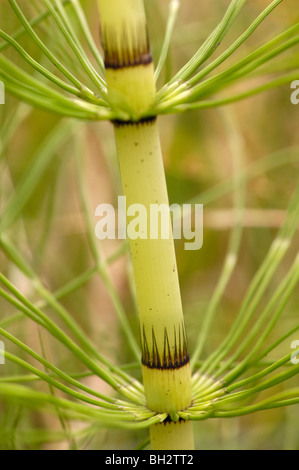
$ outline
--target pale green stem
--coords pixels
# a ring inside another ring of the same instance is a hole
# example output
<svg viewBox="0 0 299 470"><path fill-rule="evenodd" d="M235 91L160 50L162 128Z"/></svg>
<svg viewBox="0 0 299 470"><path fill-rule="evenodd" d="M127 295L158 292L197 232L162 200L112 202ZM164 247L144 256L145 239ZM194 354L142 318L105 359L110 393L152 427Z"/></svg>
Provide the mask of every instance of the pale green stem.
<svg viewBox="0 0 299 470"><path fill-rule="evenodd" d="M155 117L144 120L141 116L147 115L155 102L156 94L154 72L147 36L145 11L142 0L112 0L108 2L98 0L101 22L102 42L105 53L106 76L109 100L128 112L130 117L130 122L115 122L115 132L123 190L125 197L123 212L128 215L128 221L120 222L119 227L126 228L130 244L140 321L144 389L148 408L159 413L167 413L170 421L179 421L178 413L191 405L191 376L173 238L168 197L157 121ZM159 427L158 449L180 449L184 438L183 426L171 422L171 429L181 430L173 441L165 431L167 425ZM184 423L189 430L186 447L193 448L192 427L190 423ZM160 222L155 223L161 209ZM127 234L122 232L119 236L124 238ZM156 445L152 437L152 448ZM156 211L156 219L152 211Z"/></svg>

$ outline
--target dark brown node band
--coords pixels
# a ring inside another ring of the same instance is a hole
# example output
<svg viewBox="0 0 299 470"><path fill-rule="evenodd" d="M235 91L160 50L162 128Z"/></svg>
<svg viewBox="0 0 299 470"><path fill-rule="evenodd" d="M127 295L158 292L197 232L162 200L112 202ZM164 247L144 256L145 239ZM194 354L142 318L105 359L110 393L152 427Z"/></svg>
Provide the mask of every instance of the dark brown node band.
<svg viewBox="0 0 299 470"><path fill-rule="evenodd" d="M177 329L174 325L174 348L170 347L169 335L166 327L164 330L164 342L162 351L159 351L154 330L152 327L152 348L149 348L148 344L148 340L145 332L145 328L143 327L141 335L142 360L142 364L153 369L171 369L171 370L180 368L189 363L190 359L187 347L187 340L184 326L183 324Z"/></svg>

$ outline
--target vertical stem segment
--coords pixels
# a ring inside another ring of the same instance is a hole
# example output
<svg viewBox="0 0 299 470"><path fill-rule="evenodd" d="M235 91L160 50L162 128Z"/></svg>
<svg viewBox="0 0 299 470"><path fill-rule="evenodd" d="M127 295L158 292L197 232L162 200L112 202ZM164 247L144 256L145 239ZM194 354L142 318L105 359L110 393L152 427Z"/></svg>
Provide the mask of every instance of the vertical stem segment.
<svg viewBox="0 0 299 470"><path fill-rule="evenodd" d="M190 445L193 441L193 424L191 421L187 421L181 420L177 422L170 421L166 420L164 423L160 424L153 425L150 430L151 446L152 450L192 450Z"/></svg>
<svg viewBox="0 0 299 470"><path fill-rule="evenodd" d="M158 412L168 413L169 417L166 423L154 426L151 430L152 446L157 449L168 449L193 448L192 423L177 421L177 411L186 409L191 404L191 375L175 254L169 210L169 204L157 121L156 117L141 119L155 101L154 69L149 47L144 9L142 0L98 0L100 10L102 41L105 54L106 76L109 96L111 100L129 111L131 118L130 122L114 122L121 176L124 194L126 198L127 209L131 211L128 227L140 319L143 377L148 408ZM161 210L161 219L158 227L153 227L153 217ZM161 226L168 227L169 233L166 238ZM136 225L136 216L143 222ZM135 237L131 226L135 222ZM183 439L183 435L187 435L187 442Z"/></svg>
<svg viewBox="0 0 299 470"><path fill-rule="evenodd" d="M127 207L137 204L142 206L146 212L147 227L143 227L145 233L141 233L142 238L130 239L131 251L139 310L142 352L143 374L147 403L150 408L158 412L166 412L175 417L176 412L189 406L191 401L189 357L187 348L174 245L171 233L168 239L162 239L160 232L157 239L150 238L153 221L151 216L151 205L169 205L159 138L157 121L155 119L140 123L116 125L115 132L123 187L126 197ZM164 217L169 217L169 213L165 212Z"/></svg>

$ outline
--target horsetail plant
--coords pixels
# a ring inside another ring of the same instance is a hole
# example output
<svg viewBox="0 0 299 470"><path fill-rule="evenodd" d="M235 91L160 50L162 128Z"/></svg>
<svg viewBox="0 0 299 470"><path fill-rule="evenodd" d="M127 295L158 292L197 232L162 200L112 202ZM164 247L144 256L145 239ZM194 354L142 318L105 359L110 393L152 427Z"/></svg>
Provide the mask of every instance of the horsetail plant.
<svg viewBox="0 0 299 470"><path fill-rule="evenodd" d="M263 344L272 332L299 280L299 259L297 255L287 275L268 304L263 303L268 286L290 246L299 222L299 193L297 189L291 202L286 221L252 282L233 326L225 339L210 357L199 362L217 308L236 264L242 232L241 217L233 231L224 268L209 305L193 356L189 356L170 215L168 221L170 237L151 238L149 219L146 233L136 239L130 237L130 248L138 306L141 352L109 276L108 266L120 253L107 262L100 256L92 231L84 185L77 123L67 122L54 130L39 152L39 156L23 179L18 194L9 201L1 215L0 247L5 255L32 283L41 301L35 303L27 298L4 273L0 274L0 296L18 311L12 318L0 321L0 335L34 359L34 365L7 351L6 359L28 371L26 377L0 377L0 397L21 401L37 407L53 405L63 419L72 419L129 429L150 428L151 449L194 449L193 422L209 418L242 416L250 413L299 403L298 389L291 389L253 403L253 398L299 373L298 365L287 367L293 353L263 367L266 355L299 329L295 328L265 350ZM233 25L247 0L232 0L219 24L186 65L158 90L158 84L167 57L179 4L179 0L171 0L165 38L156 69L152 59L143 0L98 0L98 8L103 58L90 31L80 0L39 0L36 4L45 8L36 18L28 19L17 0L8 1L22 27L13 35L0 29L0 77L9 93L32 106L72 118L90 121L109 120L114 127L123 192L129 206L141 203L149 215L151 204L169 205L159 133L158 115L226 105L290 82L298 78L294 62L269 77L266 66L286 51L294 50L299 41L299 22L232 64L227 62L283 1L274 0L260 13L243 34L214 60L215 51ZM6 232L14 224L34 187L34 180L45 171L52 152L71 136L74 140L81 206L84 214L95 267L54 294L45 287L22 254L11 242ZM121 325L136 361L141 361L143 384L103 356L59 300L88 281L96 272L101 276L111 297ZM66 373L8 331L9 324L25 316L44 329L84 365L89 374L98 376L118 393L118 397L99 392L84 384L83 377ZM50 49L35 28L51 20L80 73ZM20 386L18 382L30 382L39 379L64 393L69 399ZM229 117L226 121L236 168L242 151L238 148L239 135ZM236 192L236 207L241 215L244 208L243 182L250 176L238 177L237 167L233 185ZM25 34L32 40L43 59L34 59L19 41ZM10 59L9 53L13 49L34 72L27 71ZM268 77L267 82L253 87L245 81L257 76ZM43 311L49 305L60 319L58 323ZM244 92L235 92L233 84L248 84ZM263 307L256 324L251 324L257 309ZM211 193L201 194L201 202L211 201ZM281 158L271 158L270 166L281 165ZM89 50L87 54L78 30ZM220 187L218 193L225 193L225 187ZM299 160L296 153L289 160ZM259 170L252 168L253 175Z"/></svg>

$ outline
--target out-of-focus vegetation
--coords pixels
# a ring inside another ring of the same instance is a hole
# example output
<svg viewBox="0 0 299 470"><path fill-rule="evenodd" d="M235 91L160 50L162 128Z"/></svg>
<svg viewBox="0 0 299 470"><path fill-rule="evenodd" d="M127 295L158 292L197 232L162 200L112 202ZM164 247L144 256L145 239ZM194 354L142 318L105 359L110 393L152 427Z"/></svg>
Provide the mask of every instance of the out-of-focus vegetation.
<svg viewBox="0 0 299 470"><path fill-rule="evenodd" d="M109 260L109 271L117 296L95 271L80 201L80 181L88 194L91 223L96 224L95 207L102 202L115 204L121 192L112 124L75 122L28 107L7 95L5 106L0 106L0 203L1 213L10 201L11 224L6 236L24 258L37 276L53 293L78 278L78 285L60 299L62 305L74 317L100 350L117 363L131 363L133 358L120 331L116 313L119 295L137 338L139 334L131 272L126 251L114 257L121 245L118 241L102 242L100 248L103 259ZM195 198L201 203L201 193L215 189L215 194L204 208L204 247L196 253L185 251L182 243L177 242L177 256L185 314L191 354L204 317L206 308L222 268L231 229L235 222L233 203L233 170L231 140L226 125L227 118L236 126L244 156L239 172L248 170L260 162L260 168L246 184L246 208L244 214L244 230L238 263L220 305L203 354L206 359L228 332L250 282L265 256L278 229L283 223L288 205L298 181L299 158L298 107L292 105L290 99L291 90L290 84L223 109L188 112L181 115L159 117L170 201L183 203ZM35 449L56 448L119 449L136 447L147 435L146 431L128 432L107 430L95 425L88 427L76 422L67 423L56 409L51 417L42 410L33 412L19 404L1 402L0 407L0 449ZM202 449L299 449L299 409L297 405L229 420L208 420L196 424L196 447ZM190 58L220 19L228 2L224 0L198 2L184 0L176 26L165 73L169 77ZM0 298L0 324L52 362L68 372L85 372L59 345ZM262 44L265 38L279 32L299 19L297 0L291 0L282 3L241 49L240 56ZM168 2L149 0L147 4L153 53L156 61L163 38ZM27 279L2 249L0 253L0 270L33 301L40 302L32 281ZM268 4L266 0L252 0L243 11L231 32L219 46L220 51L244 30L253 17ZM271 335L269 343L298 324L299 293L298 289L290 300L278 326ZM17 31L19 24L4 0L0 0L0 28L10 32ZM292 249L275 275L268 292L269 299L295 255L299 239L297 234ZM290 353L291 342L299 339L299 332L280 345L266 360L273 361ZM86 13L98 44L98 24L94 1L86 0ZM7 362L0 370L0 376L18 376L24 373L17 365ZM62 54L60 41L41 25L42 32L57 55ZM84 382L102 392L107 393L106 384L94 377L87 377ZM299 60L298 50L278 59L280 64ZM297 377L276 388L278 392L299 384ZM36 389L61 395L44 384L36 381ZM217 198L217 186L226 180L228 190ZM22 61L12 49L8 54L18 63ZM30 2L19 1L26 10L31 8ZM9 349L22 357L23 353L10 345ZM130 371L140 379L138 368ZM277 165L272 169L271 154ZM28 39L24 36L21 43L25 46Z"/></svg>

